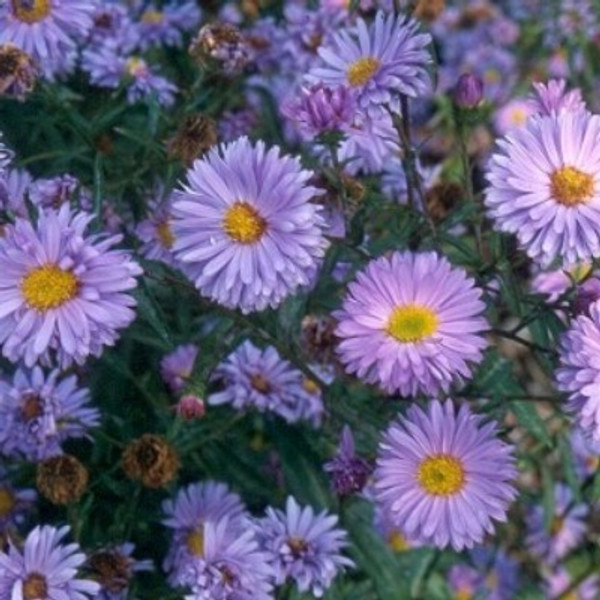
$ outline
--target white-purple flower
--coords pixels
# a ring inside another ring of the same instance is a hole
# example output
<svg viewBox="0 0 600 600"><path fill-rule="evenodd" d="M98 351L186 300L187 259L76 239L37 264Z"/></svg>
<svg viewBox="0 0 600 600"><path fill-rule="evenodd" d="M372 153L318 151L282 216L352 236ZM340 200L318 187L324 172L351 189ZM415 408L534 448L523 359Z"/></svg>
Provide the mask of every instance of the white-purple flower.
<svg viewBox="0 0 600 600"><path fill-rule="evenodd" d="M195 344L187 344L179 346L163 358L160 365L161 375L163 379L168 385L173 392L179 392L185 387L192 373L199 349Z"/></svg>

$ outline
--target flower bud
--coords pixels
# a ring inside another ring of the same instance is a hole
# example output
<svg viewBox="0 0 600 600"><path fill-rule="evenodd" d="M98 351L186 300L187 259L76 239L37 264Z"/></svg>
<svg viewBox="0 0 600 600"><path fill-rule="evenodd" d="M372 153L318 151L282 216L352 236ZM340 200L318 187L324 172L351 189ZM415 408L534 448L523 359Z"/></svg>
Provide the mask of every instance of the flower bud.
<svg viewBox="0 0 600 600"><path fill-rule="evenodd" d="M177 415L185 420L191 420L203 418L206 412L204 401L199 397L193 394L188 394L181 397L175 409Z"/></svg>
<svg viewBox="0 0 600 600"><path fill-rule="evenodd" d="M471 74L462 74L459 78L455 88L453 98L455 103L459 108L468 109L472 109L478 106L483 97L483 91L484 87L483 82L478 76Z"/></svg>

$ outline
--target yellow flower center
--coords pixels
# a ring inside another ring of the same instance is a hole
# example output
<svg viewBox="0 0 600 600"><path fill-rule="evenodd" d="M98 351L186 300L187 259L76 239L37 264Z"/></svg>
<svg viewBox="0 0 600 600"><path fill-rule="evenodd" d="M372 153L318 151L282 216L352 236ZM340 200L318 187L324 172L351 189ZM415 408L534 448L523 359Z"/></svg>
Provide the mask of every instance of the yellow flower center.
<svg viewBox="0 0 600 600"><path fill-rule="evenodd" d="M404 343L417 342L430 337L436 332L438 325L438 318L434 311L427 307L415 304L396 307L393 311L389 319L386 330L387 333L398 341Z"/></svg>
<svg viewBox="0 0 600 600"><path fill-rule="evenodd" d="M42 20L48 16L51 10L51 0L12 0L12 6L14 15L21 21L30 24L35 23Z"/></svg>
<svg viewBox="0 0 600 600"><path fill-rule="evenodd" d="M204 555L204 533L202 527L189 533L186 539L186 545L189 551L194 555L200 557Z"/></svg>
<svg viewBox="0 0 600 600"><path fill-rule="evenodd" d="M78 280L71 272L63 270L56 265L46 265L32 270L22 279L21 290L27 303L30 307L43 312L58 307L71 300L76 296L79 288Z"/></svg>
<svg viewBox="0 0 600 600"><path fill-rule="evenodd" d="M380 67L380 61L373 57L363 57L352 63L347 70L347 79L349 84L353 87L357 87L365 84L373 77Z"/></svg>
<svg viewBox="0 0 600 600"><path fill-rule="evenodd" d="M473 596L473 593L471 589L467 587L462 587L457 590L457 591L454 597L455 599L456 600L472 600Z"/></svg>
<svg viewBox="0 0 600 600"><path fill-rule="evenodd" d="M567 166L559 169L553 172L550 177L550 187L553 198L559 203L568 207L572 207L588 201L593 195L595 191L594 179L593 176L583 172L576 168Z"/></svg>
<svg viewBox="0 0 600 600"><path fill-rule="evenodd" d="M393 531L388 537L388 545L394 552L399 553L404 552L410 549L410 546L403 534L397 531Z"/></svg>
<svg viewBox="0 0 600 600"><path fill-rule="evenodd" d="M158 224L156 228L156 231L159 243L165 248L169 250L171 249L175 240L175 237L172 232L168 221L165 221Z"/></svg>
<svg viewBox="0 0 600 600"><path fill-rule="evenodd" d="M576 282L580 282L588 276L592 270L592 265L588 263L580 263L569 268L568 271L572 279Z"/></svg>
<svg viewBox="0 0 600 600"><path fill-rule="evenodd" d="M126 62L126 70L129 75L133 77L137 77L142 75L147 69L147 65L145 61L141 58L137 57L130 57Z"/></svg>
<svg viewBox="0 0 600 600"><path fill-rule="evenodd" d="M461 462L455 457L443 454L426 457L419 466L417 474L418 481L423 488L428 494L438 496L448 496L453 495L460 491L463 487L465 482L465 473Z"/></svg>
<svg viewBox="0 0 600 600"><path fill-rule="evenodd" d="M23 583L22 594L24 600L47 600L48 587L46 579L43 575L35 572L29 574Z"/></svg>
<svg viewBox="0 0 600 600"><path fill-rule="evenodd" d="M562 600L580 600L580 597L577 591L573 591L564 596L562 596Z"/></svg>
<svg viewBox="0 0 600 600"><path fill-rule="evenodd" d="M265 219L261 217L257 210L249 204L245 202L236 202L226 212L223 222L224 231L234 240L240 243L247 244L253 243L259 240L265 232L267 225Z"/></svg>
<svg viewBox="0 0 600 600"><path fill-rule="evenodd" d="M305 391L313 395L319 394L320 390L319 385L314 381L313 380L306 377L304 377L303 380L303 387Z"/></svg>
<svg viewBox="0 0 600 600"><path fill-rule="evenodd" d="M511 119L513 124L517 126L523 125L527 120L527 114L525 110L521 108L514 108L511 114Z"/></svg>
<svg viewBox="0 0 600 600"><path fill-rule="evenodd" d="M558 534L563 529L564 525L564 518L562 517L557 517L559 516L553 518L550 528L550 531L553 536Z"/></svg>
<svg viewBox="0 0 600 600"><path fill-rule="evenodd" d="M253 388L260 393L266 394L271 393L272 387L268 379L261 374L258 373L251 376L250 381Z"/></svg>
<svg viewBox="0 0 600 600"><path fill-rule="evenodd" d="M141 22L145 24L161 24L164 20L164 16L162 12L152 9L148 9L142 14L141 18Z"/></svg>
<svg viewBox="0 0 600 600"><path fill-rule="evenodd" d="M16 503L14 495L9 489L4 487L0 487L0 517L5 517L11 513Z"/></svg>

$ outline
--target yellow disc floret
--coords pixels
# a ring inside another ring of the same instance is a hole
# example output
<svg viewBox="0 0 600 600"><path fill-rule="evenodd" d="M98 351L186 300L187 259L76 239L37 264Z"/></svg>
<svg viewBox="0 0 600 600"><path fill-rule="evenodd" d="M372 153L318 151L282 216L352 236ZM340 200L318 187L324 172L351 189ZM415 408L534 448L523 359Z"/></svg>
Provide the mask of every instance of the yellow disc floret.
<svg viewBox="0 0 600 600"><path fill-rule="evenodd" d="M444 454L438 454L424 459L420 464L418 468L417 475L418 482L428 494L438 496L449 496L458 493L463 487L465 483L465 472L462 463L456 458L452 456Z"/></svg>
<svg viewBox="0 0 600 600"><path fill-rule="evenodd" d="M435 312L429 308L421 305L413 304L396 307L393 311L389 319L386 329L387 333L401 343L418 342L430 337L436 332L438 325L438 318Z"/></svg>
<svg viewBox="0 0 600 600"><path fill-rule="evenodd" d="M595 191L594 180L593 176L582 171L574 167L567 166L556 170L550 175L550 187L553 198L559 203L568 207L572 207L586 202L591 199Z"/></svg>
<svg viewBox="0 0 600 600"><path fill-rule="evenodd" d="M234 241L245 244L249 244L257 242L265 232L267 224L265 220L254 207L245 202L235 202L226 212L223 221L223 229Z"/></svg>
<svg viewBox="0 0 600 600"><path fill-rule="evenodd" d="M49 15L51 8L51 0L12 0L12 6L15 17L21 21L26 23L31 24L41 21Z"/></svg>
<svg viewBox="0 0 600 600"><path fill-rule="evenodd" d="M347 82L353 87L357 87L366 84L373 77L380 67L380 61L373 57L364 57L357 60L350 65L347 71Z"/></svg>
<svg viewBox="0 0 600 600"><path fill-rule="evenodd" d="M23 279L21 283L21 290L26 302L30 307L43 312L60 306L71 300L77 295L79 287L78 280L72 272L62 269L56 265L46 265L31 270Z"/></svg>

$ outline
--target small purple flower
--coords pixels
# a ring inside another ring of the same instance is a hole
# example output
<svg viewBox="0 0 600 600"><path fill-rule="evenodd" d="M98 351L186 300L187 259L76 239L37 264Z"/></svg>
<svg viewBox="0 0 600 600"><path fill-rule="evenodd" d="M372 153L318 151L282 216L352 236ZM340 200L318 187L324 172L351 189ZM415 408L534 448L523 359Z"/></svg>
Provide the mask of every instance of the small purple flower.
<svg viewBox="0 0 600 600"><path fill-rule="evenodd" d="M152 46L181 46L183 42L183 33L195 29L200 22L201 12L194 1L185 1L181 3L172 2L164 4L160 10L153 4L147 3L140 15L136 26L139 38L139 47L144 50Z"/></svg>
<svg viewBox="0 0 600 600"><path fill-rule="evenodd" d="M494 126L497 132L501 135L507 134L512 130L523 126L527 123L528 119L535 114L535 110L529 100L521 98L517 98L510 101L496 111L493 117Z"/></svg>
<svg viewBox="0 0 600 600"><path fill-rule="evenodd" d="M162 359L160 367L161 371L161 376L173 392L180 392L186 385L191 375L198 355L199 349L195 344L185 344L177 347L175 350L168 354Z"/></svg>
<svg viewBox="0 0 600 600"><path fill-rule="evenodd" d="M0 380L0 453L10 457L22 456L31 461L41 460L62 453L61 444L69 438L79 438L88 436L88 430L99 425L100 416L98 410L89 406L90 396L87 388L79 388L76 376L61 377L57 369L46 376L40 367L36 367L31 371L17 370L12 381Z"/></svg>
<svg viewBox="0 0 600 600"><path fill-rule="evenodd" d="M591 440L578 428L574 428L571 433L570 439L572 452L574 461L574 466L577 474L582 480L595 474L600 467L600 442Z"/></svg>
<svg viewBox="0 0 600 600"><path fill-rule="evenodd" d="M512 483L516 476L512 447L497 438L497 424L491 421L484 423L483 417L473 414L465 404L457 411L449 399L443 404L436 400L430 402L425 411L414 405L409 408L406 414L388 428L380 444L375 480L375 498L392 523L423 544L444 548L450 545L457 551L472 547L483 540L485 534L494 532L494 521L505 521L509 504L517 495Z"/></svg>
<svg viewBox="0 0 600 600"><path fill-rule="evenodd" d="M310 83L323 83L330 86L347 85L357 92L359 107L379 114L385 111L383 107L386 103L395 106L398 102L398 94L416 97L423 95L430 89L430 79L426 67L432 60L427 47L431 41L431 35L418 32L418 21L400 16L387 15L379 10L374 21L369 27L362 18L357 20L356 29L352 35L343 29L335 34L333 44L320 48L319 54L327 66L313 68L307 77Z"/></svg>
<svg viewBox="0 0 600 600"><path fill-rule="evenodd" d="M574 504L573 495L569 487L563 484L555 484L554 491L554 502L552 519L549 530L546 529L546 520L543 506L537 505L530 510L527 520L527 527L528 531L526 541L527 547L531 553L545 560L550 564L554 565L580 544L585 536L586 528L585 520L589 512L589 508L584 504Z"/></svg>
<svg viewBox="0 0 600 600"><path fill-rule="evenodd" d="M283 105L282 114L291 121L297 124L298 129L305 139L309 140L325 132L342 131L353 121L355 114L355 101L353 93L349 88L342 86L331 88L319 83L309 88L302 88L300 99L289 101Z"/></svg>
<svg viewBox="0 0 600 600"><path fill-rule="evenodd" d="M115 44L124 52L131 52L136 46L138 42L138 33L132 21L127 7L117 2L104 2L96 4L93 16L93 26L89 33L88 42L88 47L98 47L107 43L111 44Z"/></svg>
<svg viewBox="0 0 600 600"><path fill-rule="evenodd" d="M202 294L227 307L238 308L245 313L263 310L269 306L275 308L289 295L310 282L309 276L318 266L328 244L324 235L325 223L318 206L310 201L321 191L309 184L312 172L302 169L299 159L281 155L279 147L267 149L262 141L253 146L247 138L241 138L233 143L211 150L203 159L197 160L187 174L187 183L173 203L174 254L181 267Z"/></svg>
<svg viewBox="0 0 600 600"><path fill-rule="evenodd" d="M483 93L484 85L482 79L475 74L467 73L460 76L454 90L453 98L455 103L459 108L468 109L473 109L479 105L483 98Z"/></svg>
<svg viewBox="0 0 600 600"><path fill-rule="evenodd" d="M396 553L401 553L409 551L422 546L414 537L408 537L402 526L392 521L389 514L379 505L375 503L374 508L374 513L373 524L375 531L379 533L391 550ZM371 482L365 490L365 496L372 502L373 492Z"/></svg>
<svg viewBox="0 0 600 600"><path fill-rule="evenodd" d="M175 411L178 416L183 419L189 421L203 418L206 412L206 408L203 399L196 395L192 394L186 394L180 398L175 408Z"/></svg>
<svg viewBox="0 0 600 600"><path fill-rule="evenodd" d="M596 442L600 442L600 371L595 360L598 354L598 341L600 337L600 301L590 305L588 314L582 314L573 321L570 328L562 337L560 349L560 366L556 373L556 377L558 389L568 394L568 410L573 413L584 433Z"/></svg>
<svg viewBox="0 0 600 600"><path fill-rule="evenodd" d="M27 535L22 552L11 541L7 552L0 552L0 598L16 600L56 598L74 600L89 600L96 597L100 589L99 583L77 577L77 570L87 560L77 543L65 544L60 543L70 530L68 525L59 529L46 525L36 527Z"/></svg>
<svg viewBox="0 0 600 600"><path fill-rule="evenodd" d="M356 454L354 440L351 429L347 425L342 429L341 442L335 457L324 465L324 470L330 474L333 490L340 496L346 496L362 491L373 468L366 460Z"/></svg>
<svg viewBox="0 0 600 600"><path fill-rule="evenodd" d="M316 515L311 507L300 507L293 497L288 497L285 511L268 507L264 518L258 520L256 526L257 535L260 546L268 555L275 574L275 584L282 585L289 579L294 581L300 592L311 592L316 598L321 598L339 572L354 566L353 562L341 553L347 544L345 531L337 527L338 517L324 511Z"/></svg>
<svg viewBox="0 0 600 600"><path fill-rule="evenodd" d="M491 158L487 177L489 182L485 199L489 214L498 230L516 234L520 244L532 259L546 265L557 259L568 265L600 255L600 233L597 224L600 213L600 178L597 173L600 162L600 117L584 111L575 112L563 111L549 116L540 116L528 120L524 126L513 130L498 142L499 149Z"/></svg>
<svg viewBox="0 0 600 600"><path fill-rule="evenodd" d="M567 92L565 79L551 79L546 84L538 82L533 84L535 94L530 101L537 112L544 115L550 115L555 112L566 111L573 112L586 111L586 106L581 94L581 90L576 88Z"/></svg>
<svg viewBox="0 0 600 600"><path fill-rule="evenodd" d="M396 393L406 396L421 393L436 394L440 389L447 393L453 381L461 381L471 376L470 363L480 363L486 343L483 333L489 326L482 315L485 306L481 299L481 294L464 270L453 268L447 260L433 252L414 253L408 252L395 252L389 257L382 257L371 262L349 286L349 291L340 310L334 315L339 321L335 334L341 339L337 350L347 370L366 382L377 384L391 394Z"/></svg>
<svg viewBox="0 0 600 600"><path fill-rule="evenodd" d="M32 177L27 171L19 169L8 169L5 174L4 184L6 190L4 202L0 192L0 209L7 212L14 217L21 217L26 218L28 214L25 198L30 186L32 182Z"/></svg>
<svg viewBox="0 0 600 600"><path fill-rule="evenodd" d="M462 564L455 564L450 570L448 574L448 583L454 598L458 600L469 600L475 597L481 586L482 575L477 570L469 566Z"/></svg>
<svg viewBox="0 0 600 600"><path fill-rule="evenodd" d="M294 423L303 420L311 422L315 426L319 425L324 412L321 390L315 382L304 376L302 372L292 367L288 361L282 359L274 347L268 347L263 350L255 346L247 340L214 370L214 380L221 383L222 390L208 396L208 403L212 405L231 404L237 411L252 407L262 412L266 411L275 413L290 423Z"/></svg>
<svg viewBox="0 0 600 600"><path fill-rule="evenodd" d="M175 266L176 264L172 251L175 238L173 234L171 224L172 224L171 209L172 198L170 195L164 200L159 199L162 194L158 193L158 198L153 199L149 204L149 213L146 219L139 223L135 231L136 235L143 243L140 249L141 252L146 258L163 262L168 265Z"/></svg>
<svg viewBox="0 0 600 600"><path fill-rule="evenodd" d="M79 206L87 210L91 208L91 198L90 193L83 189L78 179L70 174L65 174L54 177L45 179L37 179L29 186L29 198L34 205L41 209L45 209L52 208L58 210L64 204L71 204L69 203L77 197Z"/></svg>
<svg viewBox="0 0 600 600"><path fill-rule="evenodd" d="M259 121L257 112L253 108L248 107L233 111L225 111L218 123L218 138L225 143L232 142L238 138L244 136L250 136L252 132L256 127Z"/></svg>
<svg viewBox="0 0 600 600"><path fill-rule="evenodd" d="M512 600L515 596L519 588L519 568L518 563L501 549L496 549L489 546L477 546L470 553L470 557L473 564L478 571L482 576L482 586L487 595L483 596L488 600Z"/></svg>
<svg viewBox="0 0 600 600"><path fill-rule="evenodd" d="M141 274L141 268L131 260L128 252L111 248L121 241L121 236L86 235L85 230L93 217L85 213L72 213L66 204L59 211L49 210L41 214L35 226L23 219L17 219L14 226L5 227L5 236L0 239L0 270L3 274L0 283L0 342L5 357L14 362L22 359L29 368L38 360L54 358L63 367L74 363L82 364L89 355L100 356L104 345L113 346L118 336L118 331L128 326L134 318L135 301L128 292L137 286L135 277Z"/></svg>
<svg viewBox="0 0 600 600"><path fill-rule="evenodd" d="M7 477L7 471L0 465L0 540L5 534L10 534L15 526L21 525L25 517L34 507L37 495L34 489L20 489L11 484Z"/></svg>
<svg viewBox="0 0 600 600"><path fill-rule="evenodd" d="M561 599L568 600L597 600L600 594L600 578L596 575L591 575L578 584L567 596L563 595L572 587L573 579L566 569L558 566L555 570L545 575L546 591L548 600L557 600Z"/></svg>

